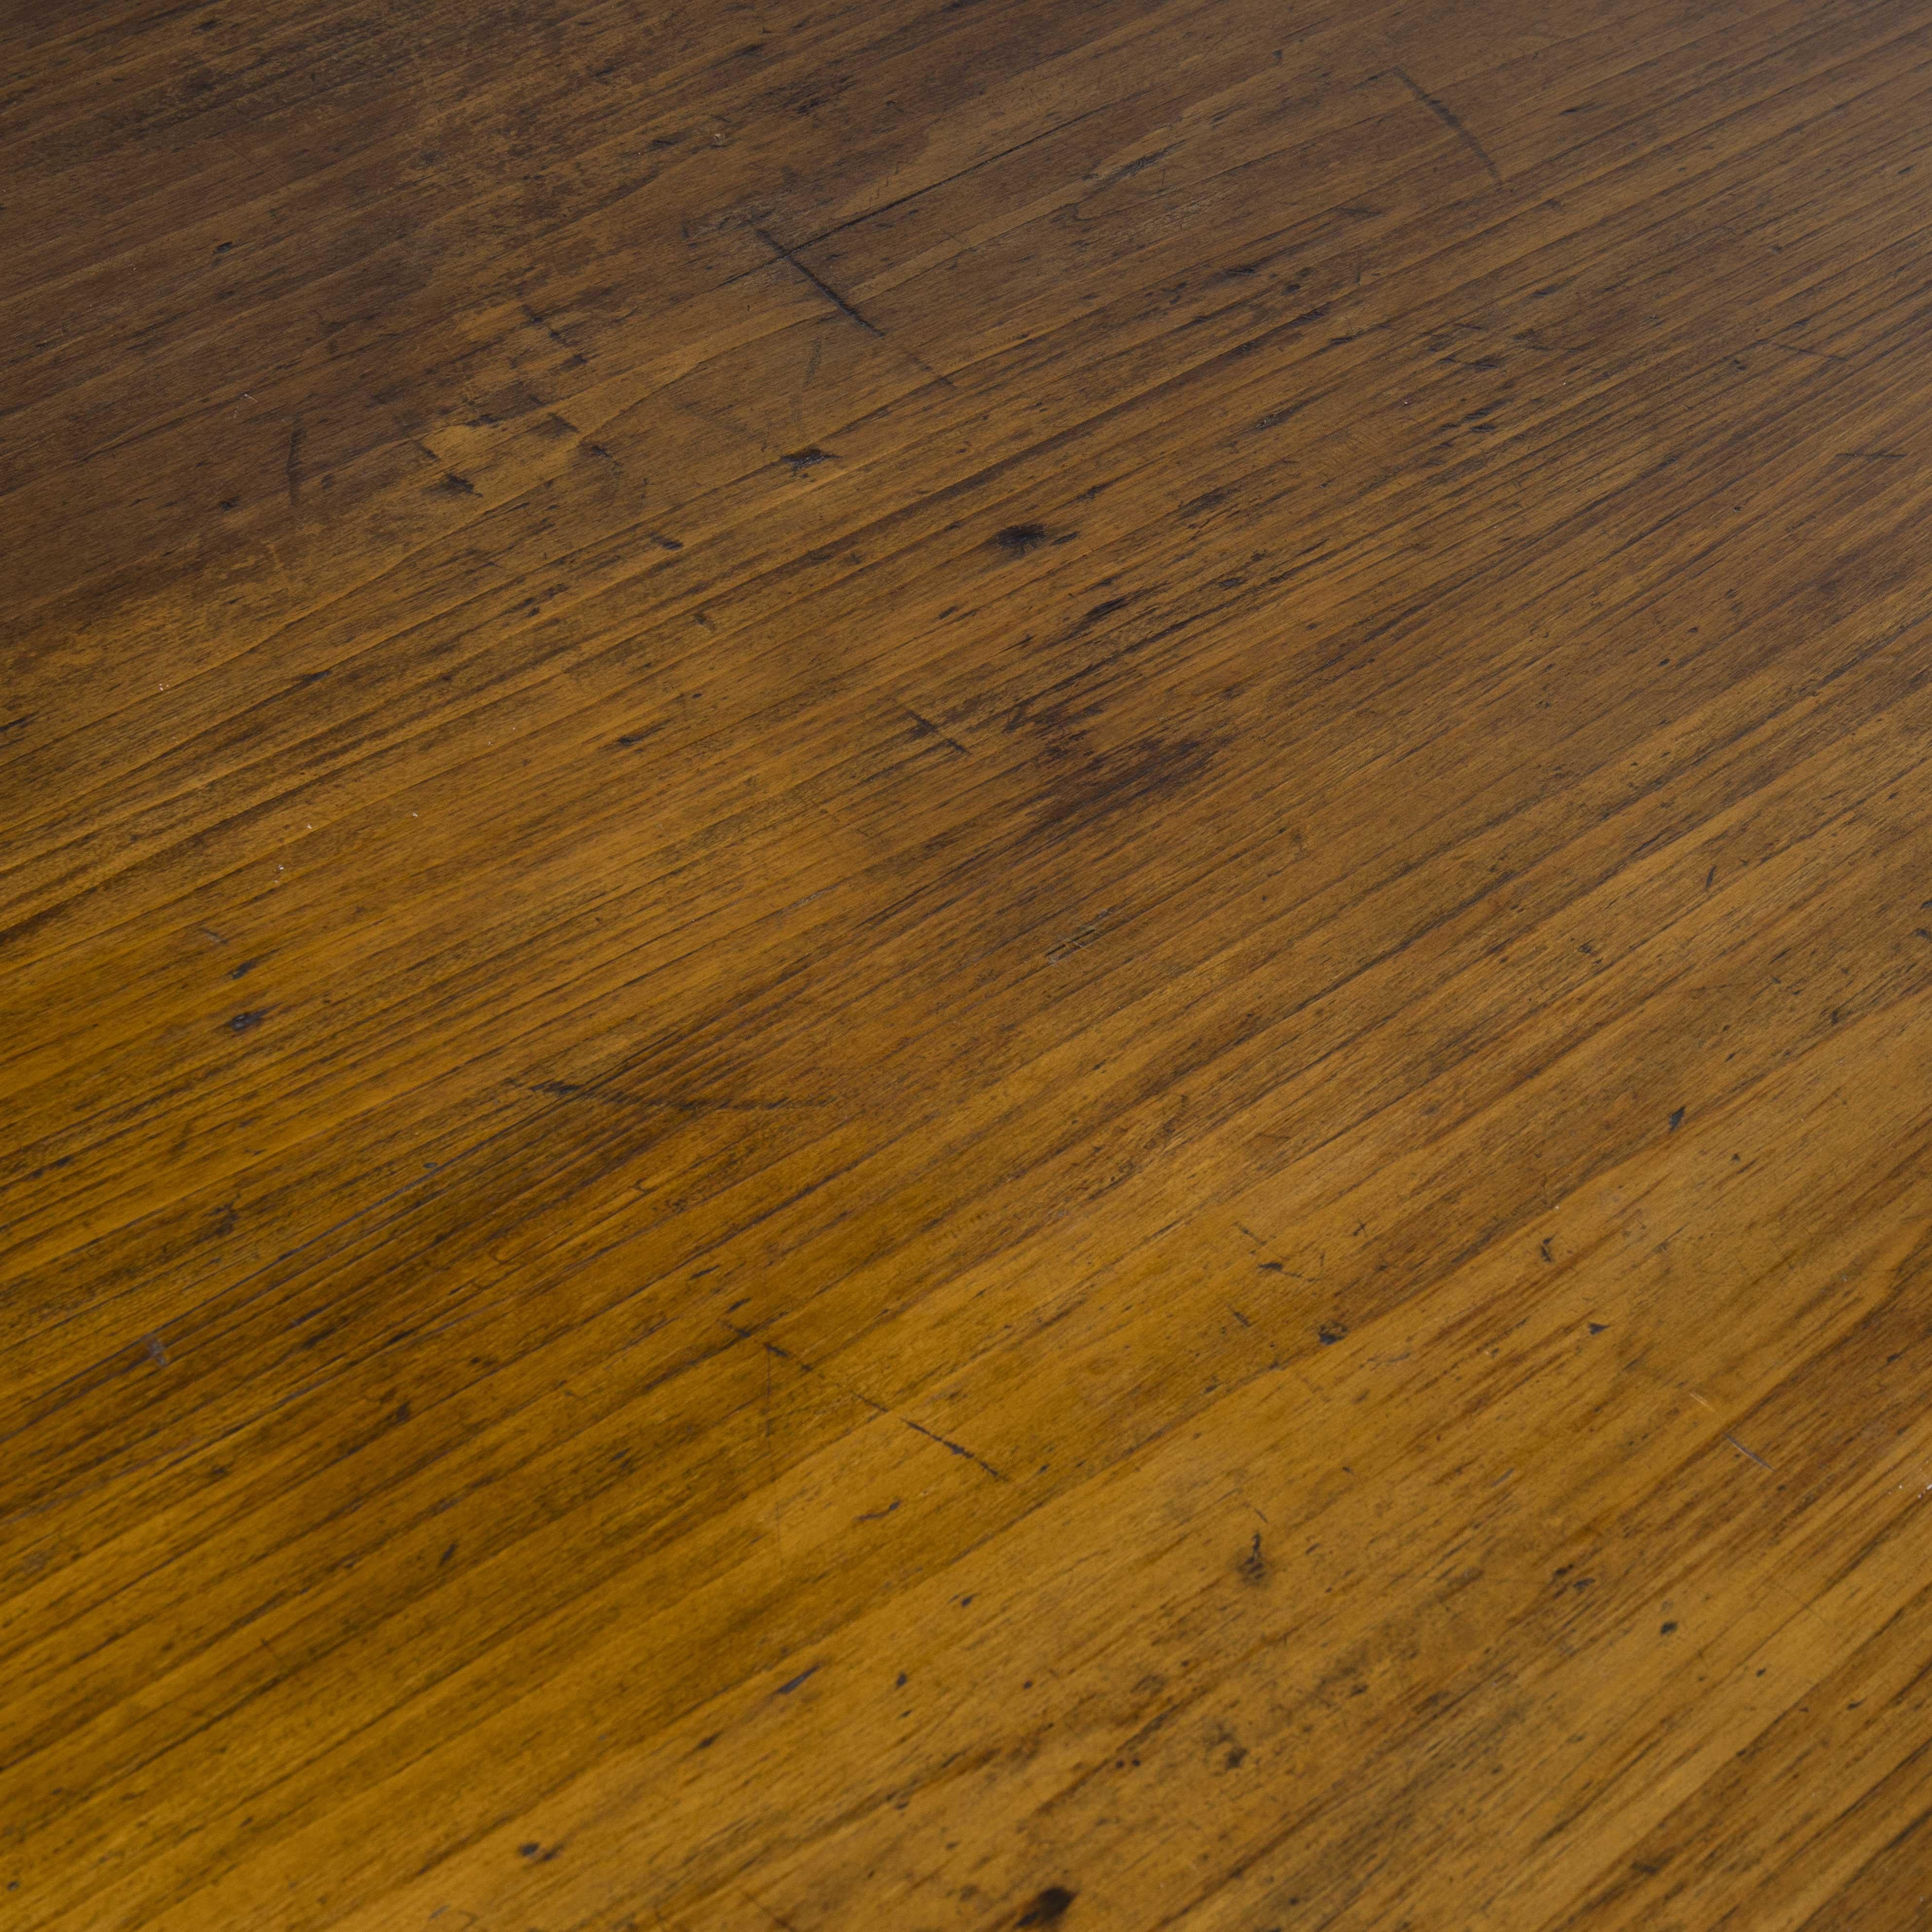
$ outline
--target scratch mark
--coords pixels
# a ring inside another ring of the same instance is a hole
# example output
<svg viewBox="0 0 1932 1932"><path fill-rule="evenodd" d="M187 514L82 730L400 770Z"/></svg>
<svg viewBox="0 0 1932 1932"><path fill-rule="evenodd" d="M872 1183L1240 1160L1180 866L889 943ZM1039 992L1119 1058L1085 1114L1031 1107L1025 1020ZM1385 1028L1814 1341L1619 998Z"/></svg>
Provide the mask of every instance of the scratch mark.
<svg viewBox="0 0 1932 1932"><path fill-rule="evenodd" d="M767 1353L765 1362L765 1388L762 1414L767 1485L772 1494L774 1541L782 1552L782 1507L777 1490L776 1455L774 1439L772 1371L772 1353Z"/></svg>
<svg viewBox="0 0 1932 1932"><path fill-rule="evenodd" d="M583 1084L550 1081L536 1083L526 1090L568 1099L586 1099L648 1110L660 1110L692 1114L715 1112L760 1112L829 1106L830 1102L810 1100L736 1100L712 1098L659 1099L625 1094Z"/></svg>
<svg viewBox="0 0 1932 1932"><path fill-rule="evenodd" d="M1723 1438L1749 1460L1769 1472L1774 1473L1772 1466L1744 1444L1734 1436L1726 1432Z"/></svg>
<svg viewBox="0 0 1932 1932"><path fill-rule="evenodd" d="M789 1922L748 1893L740 1888L741 1896L784 1932L796 1932Z"/></svg>
<svg viewBox="0 0 1932 1932"><path fill-rule="evenodd" d="M300 416L292 418L285 464L285 476L289 502L292 506L298 501L303 476L302 456L306 434Z"/></svg>
<svg viewBox="0 0 1932 1932"><path fill-rule="evenodd" d="M946 1449L956 1456L970 1461L997 1480L1006 1483L1011 1479L964 1446L942 1436L907 1418L898 1418L908 1427Z"/></svg>
<svg viewBox="0 0 1932 1932"><path fill-rule="evenodd" d="M1095 197L1108 188L1154 166L1174 151L1179 143L1173 143L1166 147L1126 163L1100 178L1082 198L1082 202Z"/></svg>
<svg viewBox="0 0 1932 1932"><path fill-rule="evenodd" d="M170 1359L158 1334L151 1333L144 1337L148 1355L158 1367L165 1367L169 1365Z"/></svg>
<svg viewBox="0 0 1932 1932"><path fill-rule="evenodd" d="M960 754L970 756L966 747L909 706L902 704L900 708L914 722L916 737L934 736Z"/></svg>
<svg viewBox="0 0 1932 1932"><path fill-rule="evenodd" d="M972 172L993 165L1025 148L1065 132L1092 116L1108 111L1112 104L1103 104L980 160L935 182L865 211L812 236L802 246L813 246L849 228L874 219L921 196L931 194Z"/></svg>
<svg viewBox="0 0 1932 1932"><path fill-rule="evenodd" d="M794 1363L802 1372L815 1375L880 1416L898 1421L957 1456L972 1462L998 1480L1006 1483L1012 1479L967 1448L900 1414L885 1404L772 1342L762 1340L759 1344L766 1352L769 1396L770 1361L772 1358ZM760 1340L751 1330L726 1319L722 1324L744 1340Z"/></svg>
<svg viewBox="0 0 1932 1932"><path fill-rule="evenodd" d="M805 393L811 386L818 372L821 362L824 346L822 337L814 337L808 362L797 389L792 398L791 412L795 429L802 430L803 424L802 404Z"/></svg>
<svg viewBox="0 0 1932 1932"><path fill-rule="evenodd" d="M1086 922L1066 938L1056 944L1044 956L1048 964L1056 964L1094 944L1108 929L1101 922L1114 908L1106 907L1100 908L1095 918Z"/></svg>
<svg viewBox="0 0 1932 1932"><path fill-rule="evenodd" d="M1748 348L1765 347L1775 348L1786 353L1805 356L1829 362L1842 363L1847 358L1841 356L1768 339L1760 339L1745 345Z"/></svg>
<svg viewBox="0 0 1932 1932"><path fill-rule="evenodd" d="M884 332L872 322L764 228L754 226L752 232L776 255L814 286L844 315L874 335L884 338Z"/></svg>
<svg viewBox="0 0 1932 1932"><path fill-rule="evenodd" d="M1397 67L1389 70L1413 94L1416 99L1447 126L1479 161L1497 185L1502 185L1502 177L1487 152L1454 112L1443 103L1422 88L1402 68Z"/></svg>

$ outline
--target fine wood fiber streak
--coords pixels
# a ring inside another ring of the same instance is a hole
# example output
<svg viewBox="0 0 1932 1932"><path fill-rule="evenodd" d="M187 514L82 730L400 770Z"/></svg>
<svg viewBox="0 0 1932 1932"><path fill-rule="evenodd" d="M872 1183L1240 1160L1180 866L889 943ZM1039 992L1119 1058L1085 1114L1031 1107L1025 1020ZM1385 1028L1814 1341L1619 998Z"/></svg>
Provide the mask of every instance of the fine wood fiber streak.
<svg viewBox="0 0 1932 1932"><path fill-rule="evenodd" d="M10 4L0 145L0 1925L8 1932L1888 1932L1932 1918L1932 4L1927 0L1418 0L1332 9L1241 0L216 0Z"/></svg>

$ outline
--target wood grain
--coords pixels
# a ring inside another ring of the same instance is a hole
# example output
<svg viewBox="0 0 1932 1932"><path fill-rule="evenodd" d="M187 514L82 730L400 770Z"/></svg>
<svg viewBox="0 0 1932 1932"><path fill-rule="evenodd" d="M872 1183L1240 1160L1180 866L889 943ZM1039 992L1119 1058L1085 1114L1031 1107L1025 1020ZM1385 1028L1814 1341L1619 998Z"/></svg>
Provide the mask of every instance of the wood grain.
<svg viewBox="0 0 1932 1932"><path fill-rule="evenodd" d="M1920 0L1427 0L1323 11L1238 0L479 0L13 4L0 157L5 533L0 1415L0 1922L23 1932L980 1932L1049 1924L1124 1932L1878 1932L1932 1923L1932 11Z"/></svg>

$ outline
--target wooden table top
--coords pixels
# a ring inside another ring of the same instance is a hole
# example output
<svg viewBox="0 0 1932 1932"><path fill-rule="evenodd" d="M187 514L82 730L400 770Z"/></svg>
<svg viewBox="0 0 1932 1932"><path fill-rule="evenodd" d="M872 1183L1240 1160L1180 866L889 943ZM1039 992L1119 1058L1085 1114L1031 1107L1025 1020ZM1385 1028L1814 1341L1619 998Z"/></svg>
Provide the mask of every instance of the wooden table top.
<svg viewBox="0 0 1932 1932"><path fill-rule="evenodd" d="M1932 1922L1932 8L1925 1L974 0L8 0L0 169L0 1928L48 1932L1872 1932Z"/></svg>

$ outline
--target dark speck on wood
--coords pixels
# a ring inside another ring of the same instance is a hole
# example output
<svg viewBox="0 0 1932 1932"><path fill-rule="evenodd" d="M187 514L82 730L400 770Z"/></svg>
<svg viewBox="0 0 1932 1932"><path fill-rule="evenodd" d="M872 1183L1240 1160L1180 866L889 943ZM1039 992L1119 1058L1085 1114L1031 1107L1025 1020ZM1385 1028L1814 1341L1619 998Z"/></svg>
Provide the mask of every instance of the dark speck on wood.
<svg viewBox="0 0 1932 1932"><path fill-rule="evenodd" d="M245 1034L262 1024L266 1016L264 1010L257 1010L240 1012L231 1017L226 1023L229 1030L237 1034Z"/></svg>
<svg viewBox="0 0 1932 1932"><path fill-rule="evenodd" d="M992 540L994 546L1012 556L1021 556L1046 541L1048 533L1045 526L1036 521L1012 524L999 530Z"/></svg>
<svg viewBox="0 0 1932 1932"><path fill-rule="evenodd" d="M1015 1923L1019 1927L1042 1926L1055 1923L1064 1917L1077 1895L1064 1886L1055 1885L1046 1887L1030 1902Z"/></svg>

